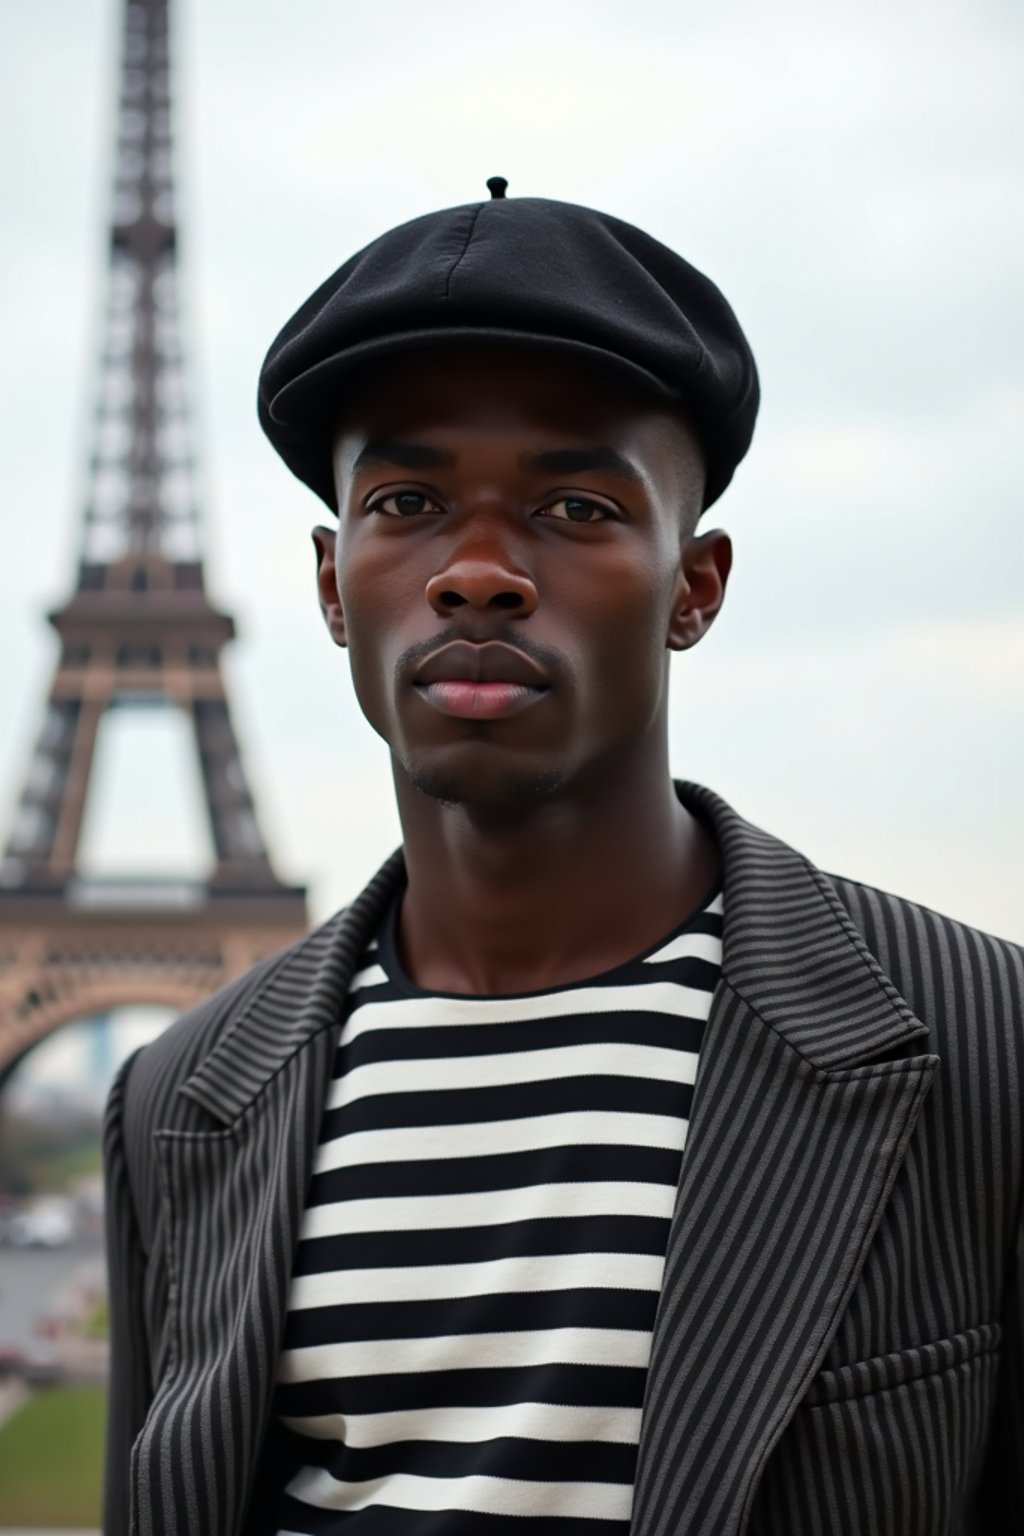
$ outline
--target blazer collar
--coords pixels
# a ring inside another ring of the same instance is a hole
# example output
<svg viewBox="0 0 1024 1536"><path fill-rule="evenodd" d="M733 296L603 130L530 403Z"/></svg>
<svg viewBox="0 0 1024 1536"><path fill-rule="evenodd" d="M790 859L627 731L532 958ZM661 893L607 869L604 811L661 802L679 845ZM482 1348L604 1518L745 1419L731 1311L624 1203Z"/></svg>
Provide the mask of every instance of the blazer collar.
<svg viewBox="0 0 1024 1536"><path fill-rule="evenodd" d="M392 898L405 880L404 857L400 848L393 852L354 901L282 956L281 963L226 1028L210 1053L180 1086L178 1092L197 1103L225 1125L234 1125L292 1056L320 1032L340 1022L341 1009L362 954Z"/></svg>
<svg viewBox="0 0 1024 1536"><path fill-rule="evenodd" d="M792 847L743 819L720 797L700 785L676 780L676 790L684 805L710 828L718 844L723 867L724 909L722 978L743 997L756 1014L816 1068L825 1071L886 1059L926 1040L928 1028L918 1020L871 953L839 899L828 876Z"/></svg>
<svg viewBox="0 0 1024 1536"><path fill-rule="evenodd" d="M825 1071L882 1060L925 1040L927 1033L872 956L825 875L793 848L745 820L717 794L693 782L676 780L675 789L683 805L706 823L718 845L722 862L724 896L723 977L761 1019L813 1066ZM178 1091L230 1126L249 1108L287 1060L315 1035L337 1023L352 976L388 904L407 878L401 847L389 857L354 901L291 950Z"/></svg>

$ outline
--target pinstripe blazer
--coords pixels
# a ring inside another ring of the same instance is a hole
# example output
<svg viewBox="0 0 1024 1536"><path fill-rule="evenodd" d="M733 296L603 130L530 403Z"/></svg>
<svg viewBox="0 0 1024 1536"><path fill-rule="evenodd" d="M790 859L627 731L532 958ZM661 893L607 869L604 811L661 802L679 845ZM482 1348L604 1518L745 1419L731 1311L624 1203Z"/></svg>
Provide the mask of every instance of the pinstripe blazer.
<svg viewBox="0 0 1024 1536"><path fill-rule="evenodd" d="M1024 1246L1021 1229L1024 954L1014 946L880 891L826 874L702 787L677 781L679 799L712 830L722 854L725 900L723 968L706 1031L654 1332L642 1421L632 1523L633 1536L824 1536L1007 1536L1024 1531ZM265 1477L277 1431L269 1408L295 1246L347 989L361 951L404 873L399 849L351 905L310 936L223 990L125 1061L110 1091L103 1130L112 1329L104 1529L109 1536L264 1536Z"/></svg>

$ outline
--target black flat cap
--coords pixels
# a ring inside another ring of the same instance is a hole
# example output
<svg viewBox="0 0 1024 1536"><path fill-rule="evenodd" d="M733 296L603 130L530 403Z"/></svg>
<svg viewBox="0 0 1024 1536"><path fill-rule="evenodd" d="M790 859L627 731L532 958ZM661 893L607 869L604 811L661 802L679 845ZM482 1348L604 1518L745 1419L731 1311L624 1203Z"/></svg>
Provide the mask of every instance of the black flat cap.
<svg viewBox="0 0 1024 1536"><path fill-rule="evenodd" d="M258 406L260 422L271 442L292 471L336 512L331 440L357 369L372 358L474 340L543 345L614 370L653 397L683 407L701 440L706 460L705 508L723 492L750 443L759 401L758 377L752 352L730 306L714 284L675 252L641 230L609 215L570 203L531 197L505 199L503 178L490 179L491 200L433 212L392 228L350 258L309 297L272 342L260 372Z"/></svg>

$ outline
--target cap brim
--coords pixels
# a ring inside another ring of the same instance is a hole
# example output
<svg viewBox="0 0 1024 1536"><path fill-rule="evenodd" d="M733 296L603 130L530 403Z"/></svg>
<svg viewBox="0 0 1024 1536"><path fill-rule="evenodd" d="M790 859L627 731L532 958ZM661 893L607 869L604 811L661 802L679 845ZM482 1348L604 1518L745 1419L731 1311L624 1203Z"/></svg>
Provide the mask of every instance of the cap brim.
<svg viewBox="0 0 1024 1536"><path fill-rule="evenodd" d="M369 338L318 362L280 389L267 405L270 419L281 426L300 426L314 411L317 417L339 415L343 401L323 398L331 385L367 362L392 355L468 343L491 342L544 349L601 366L633 382L647 394L652 394L665 401L680 401L681 393L641 366L605 348L573 339L498 327L466 326L403 332Z"/></svg>

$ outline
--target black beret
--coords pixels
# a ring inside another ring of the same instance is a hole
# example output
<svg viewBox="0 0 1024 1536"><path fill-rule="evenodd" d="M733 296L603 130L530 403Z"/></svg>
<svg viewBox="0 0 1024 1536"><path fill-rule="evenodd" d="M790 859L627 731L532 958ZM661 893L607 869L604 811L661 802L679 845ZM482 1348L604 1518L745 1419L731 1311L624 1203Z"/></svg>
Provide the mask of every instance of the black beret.
<svg viewBox="0 0 1024 1536"><path fill-rule="evenodd" d="M278 334L263 361L257 406L262 427L288 467L336 512L331 445L352 371L371 358L475 339L548 346L617 371L656 398L677 403L692 420L706 459L705 508L723 492L751 440L760 395L754 357L732 310L717 286L675 252L635 226L587 207L543 198L504 198L504 179L491 178L492 200L432 212L392 228L349 259L311 295Z"/></svg>

